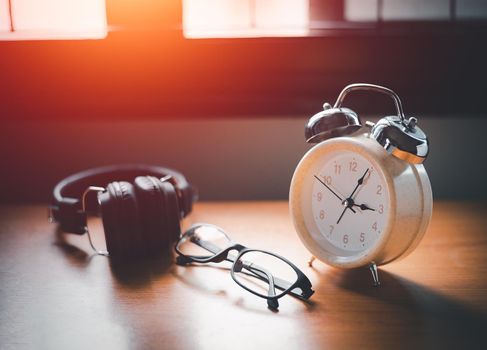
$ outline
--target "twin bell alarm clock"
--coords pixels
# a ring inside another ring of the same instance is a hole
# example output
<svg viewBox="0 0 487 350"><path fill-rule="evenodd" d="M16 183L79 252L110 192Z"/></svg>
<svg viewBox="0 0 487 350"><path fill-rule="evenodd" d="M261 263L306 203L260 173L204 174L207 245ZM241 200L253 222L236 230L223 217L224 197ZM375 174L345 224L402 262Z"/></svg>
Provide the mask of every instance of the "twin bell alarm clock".
<svg viewBox="0 0 487 350"><path fill-rule="evenodd" d="M290 211L295 228L304 245L313 255L309 264L316 258L334 267L349 268L368 266L371 270L375 286L379 284L377 266L386 264L406 256L416 248L423 236L431 219L432 207L432 193L429 178L422 164L428 154L428 140L424 132L418 127L416 118L405 118L399 96L390 89L381 86L361 83L349 85L343 89L333 107L325 102L324 110L311 117L305 129L306 142L316 144L303 157L295 170L290 187ZM376 123L367 122L363 125L357 113L343 106L343 101L349 93L362 90L389 95L394 100L397 115L384 117Z"/></svg>

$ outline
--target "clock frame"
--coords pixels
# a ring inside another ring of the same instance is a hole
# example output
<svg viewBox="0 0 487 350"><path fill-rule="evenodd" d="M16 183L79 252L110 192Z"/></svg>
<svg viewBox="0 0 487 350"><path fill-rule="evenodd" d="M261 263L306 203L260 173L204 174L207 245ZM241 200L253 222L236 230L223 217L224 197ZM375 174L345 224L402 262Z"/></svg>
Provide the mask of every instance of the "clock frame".
<svg viewBox="0 0 487 350"><path fill-rule="evenodd" d="M342 268L352 268L370 265L383 265L404 257L411 253L421 240L431 219L432 207L432 192L428 176L423 165L409 163L392 156L378 143L367 135L359 132L354 135L346 137L332 138L317 144L307 152L298 165L292 179L290 189L290 212L295 229L306 248L317 258L330 265ZM310 171L320 159L328 153L346 151L357 153L368 160L377 167L383 174L389 196L389 211L388 218L380 236L369 249L345 256L341 256L331 252L319 244L314 237L316 233L310 232L303 211L303 197L302 192L306 176L310 176Z"/></svg>

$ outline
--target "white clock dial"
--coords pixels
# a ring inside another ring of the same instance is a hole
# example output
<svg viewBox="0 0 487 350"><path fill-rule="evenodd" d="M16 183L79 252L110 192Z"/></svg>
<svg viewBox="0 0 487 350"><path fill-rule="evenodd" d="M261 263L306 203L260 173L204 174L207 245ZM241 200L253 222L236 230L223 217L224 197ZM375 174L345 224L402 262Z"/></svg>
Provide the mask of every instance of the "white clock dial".
<svg viewBox="0 0 487 350"><path fill-rule="evenodd" d="M296 168L290 185L290 211L294 226L302 242L315 257L332 266L343 268L354 268L371 264L382 265L403 257L413 251L423 236L431 217L432 205L431 187L426 173L422 165L407 163L387 153L382 146L365 134L348 137L339 137L323 141L311 148L303 157Z"/></svg>
<svg viewBox="0 0 487 350"><path fill-rule="evenodd" d="M302 194L308 198L302 198L302 203L311 203L311 221L308 226L313 230L317 230L320 236L336 250L342 252L346 255L352 254L372 248L383 232L389 215L389 195L384 177L380 169L370 161L361 155L354 152L342 150L328 153L320 162L310 169L306 181L311 181L308 187L311 191Z"/></svg>

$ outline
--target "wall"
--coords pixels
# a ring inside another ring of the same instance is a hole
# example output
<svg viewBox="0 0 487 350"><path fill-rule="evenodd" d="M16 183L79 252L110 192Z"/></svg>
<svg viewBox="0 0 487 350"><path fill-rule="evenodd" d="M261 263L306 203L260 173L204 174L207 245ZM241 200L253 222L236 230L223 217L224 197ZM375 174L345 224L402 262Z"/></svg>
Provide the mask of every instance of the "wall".
<svg viewBox="0 0 487 350"><path fill-rule="evenodd" d="M304 141L303 133L305 118L265 118L201 120L138 121L102 122L83 121L63 122L12 122L3 125L0 130L0 201L47 201L53 185L64 176L87 167L126 162L140 162L160 164L182 170L199 189L201 200L229 200L286 199L292 172L300 158L309 147ZM432 117L420 119L420 126L430 135L431 153L425 165L430 176L435 198L487 199L487 186L484 181L487 173L487 148L484 144L484 132L487 128L487 118L459 116L455 117Z"/></svg>

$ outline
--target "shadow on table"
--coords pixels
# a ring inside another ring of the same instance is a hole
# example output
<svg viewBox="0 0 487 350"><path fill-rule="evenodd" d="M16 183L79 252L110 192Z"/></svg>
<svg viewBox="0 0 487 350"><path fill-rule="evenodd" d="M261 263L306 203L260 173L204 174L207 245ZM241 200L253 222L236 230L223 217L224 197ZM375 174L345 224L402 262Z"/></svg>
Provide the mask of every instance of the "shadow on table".
<svg viewBox="0 0 487 350"><path fill-rule="evenodd" d="M116 262L108 258L111 271L113 275L119 283L129 288L142 288L148 284L157 277L168 272L173 260L173 256L172 249L168 248L161 256L136 260L120 262ZM56 232L54 245L60 249L70 264L76 267L86 267L93 258L100 256L94 253L90 254L67 241L65 235L59 228Z"/></svg>
<svg viewBox="0 0 487 350"><path fill-rule="evenodd" d="M70 264L77 267L82 267L86 266L91 258L87 252L68 242L66 236L62 230L58 227L55 232L55 240L53 244L58 247Z"/></svg>
<svg viewBox="0 0 487 350"><path fill-rule="evenodd" d="M159 276L168 273L173 261L172 249L168 249L167 251L156 257L146 258L139 260L119 262L110 261L110 267L114 277L115 277L118 282L126 287L135 289L142 288L148 285L148 284Z"/></svg>
<svg viewBox="0 0 487 350"><path fill-rule="evenodd" d="M368 315L370 323L376 321L378 325L389 320L394 323L401 317L403 322L407 321L410 327L409 332L420 337L416 341L428 346L436 347L441 346L445 348L487 348L487 315L485 311L475 309L472 305L468 305L441 294L429 288L383 270L379 272L381 287L372 287L370 274L361 268L351 270L332 270L328 276L341 288L372 298L381 303L385 303L397 311L392 315L386 315L390 308L386 308L383 314L377 316L381 318L375 321L373 314Z"/></svg>

